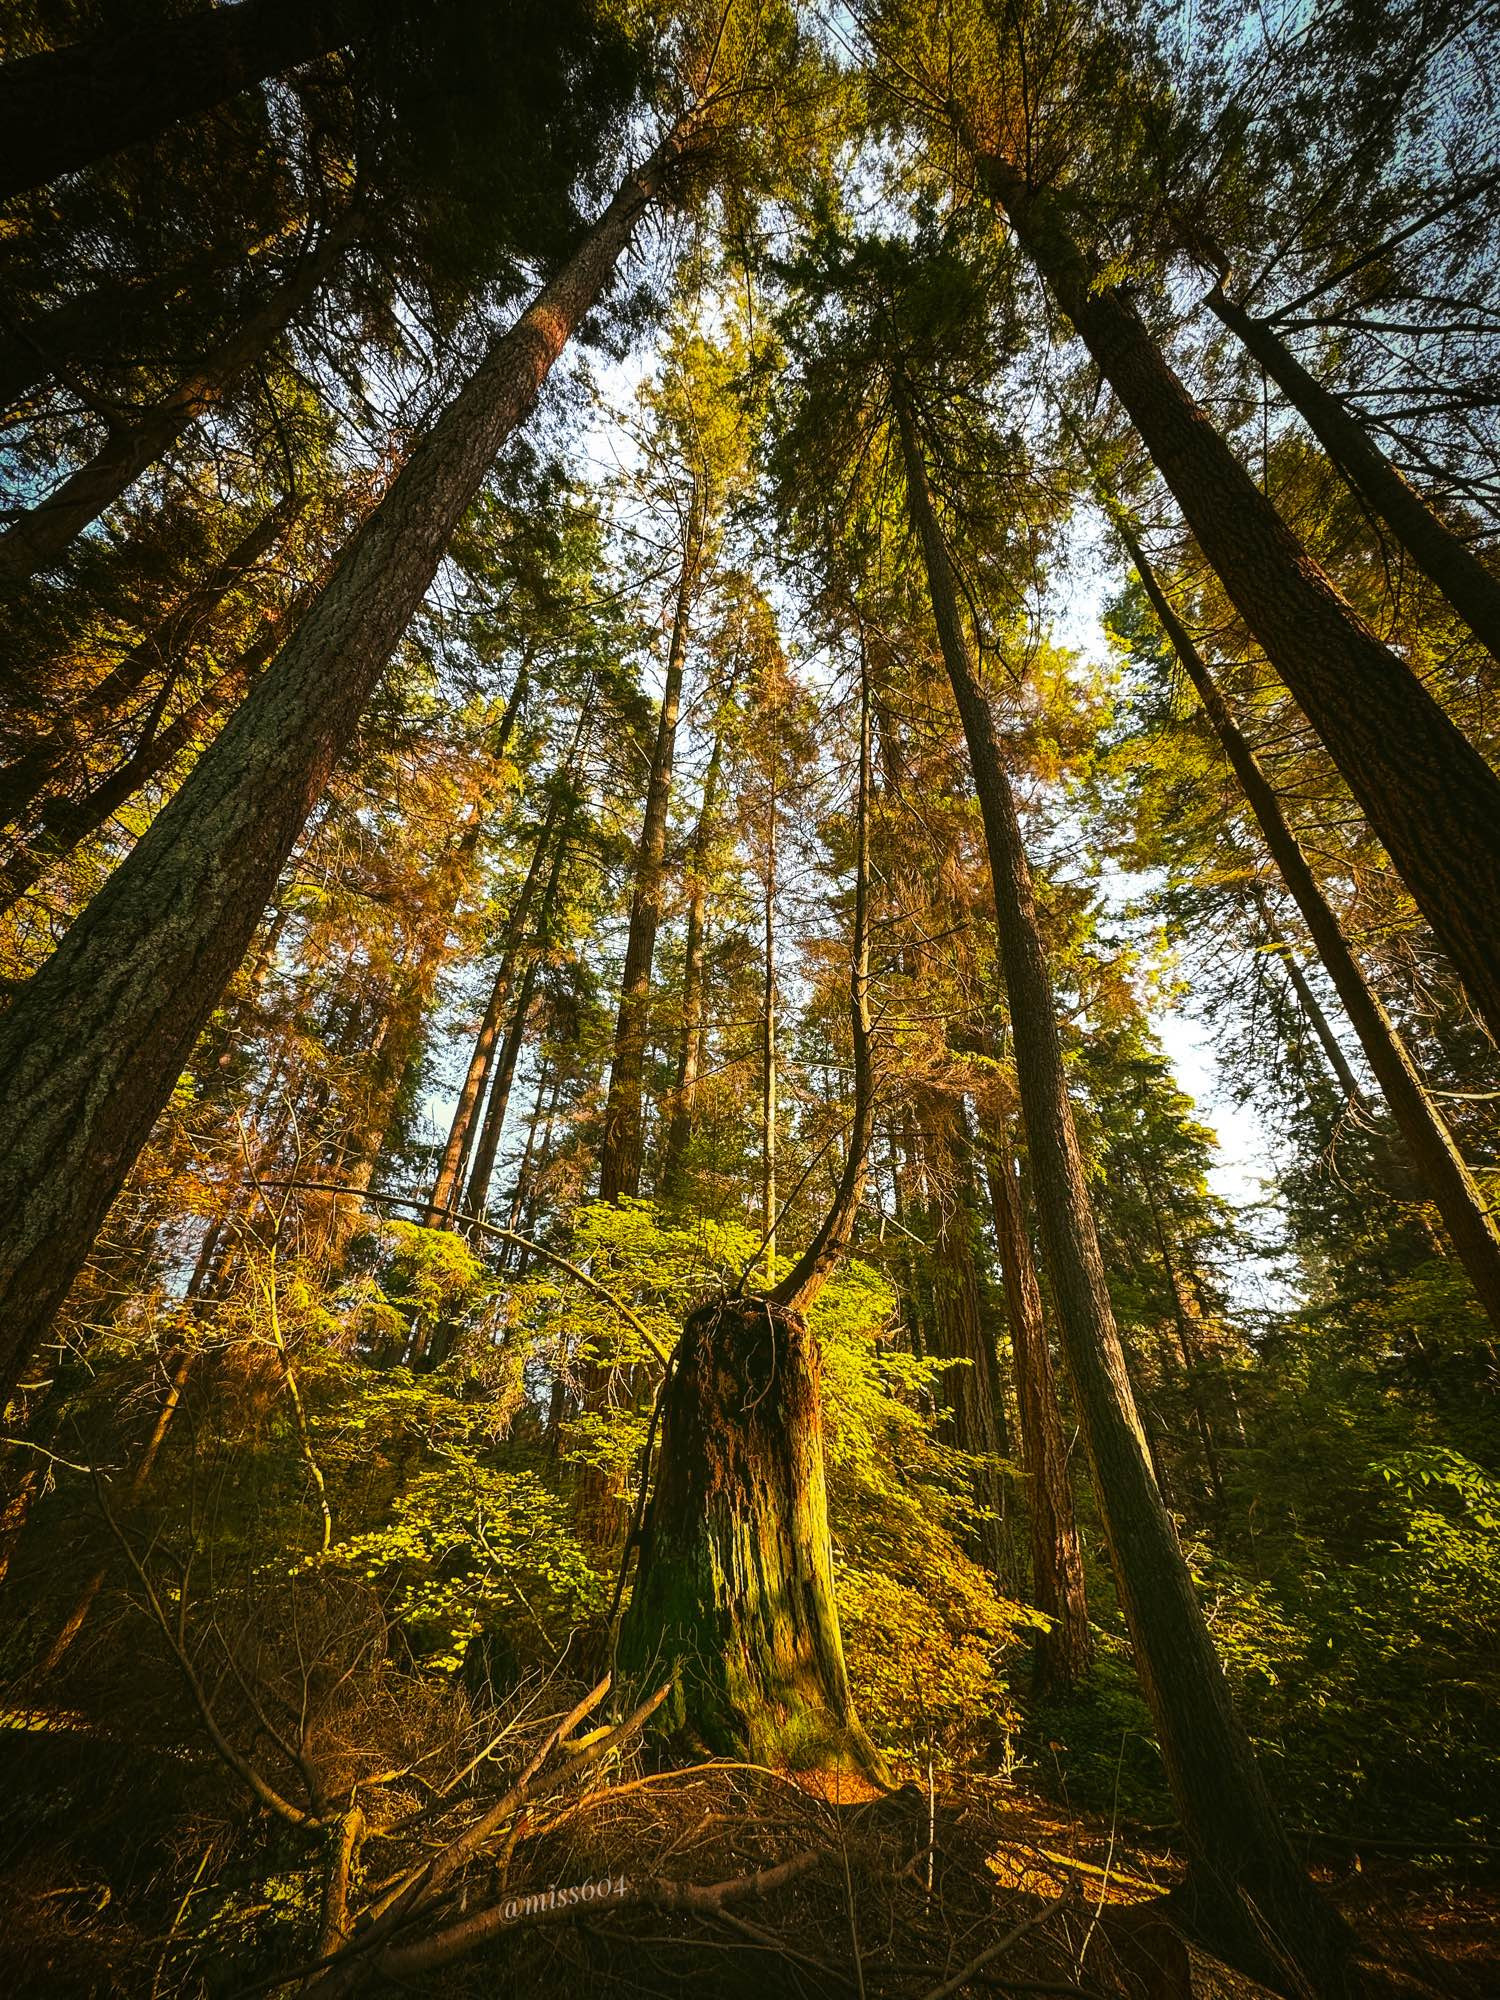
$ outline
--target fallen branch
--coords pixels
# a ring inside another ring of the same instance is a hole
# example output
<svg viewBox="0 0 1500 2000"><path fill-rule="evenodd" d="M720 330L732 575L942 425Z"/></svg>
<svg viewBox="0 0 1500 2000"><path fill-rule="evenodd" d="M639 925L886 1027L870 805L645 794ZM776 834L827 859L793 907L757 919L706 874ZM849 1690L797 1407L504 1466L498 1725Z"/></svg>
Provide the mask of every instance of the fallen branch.
<svg viewBox="0 0 1500 2000"><path fill-rule="evenodd" d="M420 1951L427 1942L401 1947L391 1942L394 1933L434 1903L464 1864L522 1807L561 1788L635 1735L665 1699L670 1685L662 1686L621 1723L587 1743L560 1768L542 1778L541 1769L549 1755L602 1700L611 1686L607 1679L599 1683L549 1733L514 1784L484 1814L429 1861L400 1879L358 1919L344 1948L295 1976L312 1981L306 1990L313 2000L329 2000L366 1976L399 1977L389 1965L409 1952Z"/></svg>
<svg viewBox="0 0 1500 2000"><path fill-rule="evenodd" d="M613 1910L646 1908L707 1916L723 1916L726 1904L768 1896L808 1871L818 1859L816 1851L806 1851L780 1864L749 1875L706 1885L655 1880L609 1903ZM477 1912L422 1941L384 1953L373 1969L389 1981L409 1978L451 1963L523 1920L514 1916L515 1897ZM528 1912L524 1922L538 1922L578 1915L585 1906L597 1917L598 1906L569 1902Z"/></svg>

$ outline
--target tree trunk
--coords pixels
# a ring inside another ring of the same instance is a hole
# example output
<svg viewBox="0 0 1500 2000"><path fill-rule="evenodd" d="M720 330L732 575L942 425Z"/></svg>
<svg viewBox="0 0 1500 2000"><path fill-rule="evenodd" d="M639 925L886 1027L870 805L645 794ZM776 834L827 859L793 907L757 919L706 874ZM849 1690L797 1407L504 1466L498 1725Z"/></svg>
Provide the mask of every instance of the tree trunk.
<svg viewBox="0 0 1500 2000"><path fill-rule="evenodd" d="M777 797L773 762L769 788L766 869L764 888L763 969L764 982L761 1027L763 1075L762 1080L762 1228L765 1281L768 1287L774 1284L778 1206L777 1173L778 1078L777 1073L777 998L775 956L775 909L777 853Z"/></svg>
<svg viewBox="0 0 1500 2000"><path fill-rule="evenodd" d="M111 817L153 778L167 770L204 727L236 701L273 656L284 621L277 618L257 643L213 682L194 703L80 798L52 798L43 807L40 826L25 846L17 848L0 867L0 914L7 910L43 876L105 826Z"/></svg>
<svg viewBox="0 0 1500 2000"><path fill-rule="evenodd" d="M396 8L375 6L372 0L245 0L233 7L207 7L181 20L98 34L89 39L0 66L0 200L77 170L229 99L247 87L329 51Z"/></svg>
<svg viewBox="0 0 1500 2000"><path fill-rule="evenodd" d="M579 320L598 302L640 218L661 195L683 145L681 127L642 170L633 172L573 256L511 330L496 339L477 371L411 456L374 513L356 533L295 635L151 829L0 1020L0 1094L18 1138L0 1156L0 1397L7 1396L85 1260L99 1224L167 1099L197 1036L253 935L281 868L347 743L391 653L439 567L450 537L500 448L529 414L548 372Z"/></svg>
<svg viewBox="0 0 1500 2000"><path fill-rule="evenodd" d="M1329 1019L1300 964L1290 943L1280 931L1261 882L1255 880L1250 883L1249 894L1260 921L1267 945L1285 970L1300 1012L1312 1030L1330 1074L1346 1104L1363 1104L1364 1093Z"/></svg>
<svg viewBox="0 0 1500 2000"><path fill-rule="evenodd" d="M507 924L503 952L457 1102L435 1184L428 1221L436 1227L455 1210L479 1127L479 1108L490 1080L500 1027L511 988L517 956L526 938L531 903L549 850L564 794L563 786L557 784L538 837L525 881Z"/></svg>
<svg viewBox="0 0 1500 2000"><path fill-rule="evenodd" d="M722 737L716 734L707 771L692 853L684 969L682 1016L676 1083L661 1178L662 1192L669 1200L680 1193L686 1157L692 1136L699 1069L699 1051L704 1018L703 985L708 897L708 869L721 767Z"/></svg>
<svg viewBox="0 0 1500 2000"><path fill-rule="evenodd" d="M1034 1600L1037 1608L1054 1622L1037 1641L1035 1653L1036 1690L1042 1696L1065 1695L1087 1675L1092 1656L1083 1567L1069 1474L1067 1442L1044 1319L1041 1292L1026 1230L1013 1154L995 1121L990 1131L986 1167L1013 1350L1021 1459L1027 1482Z"/></svg>
<svg viewBox="0 0 1500 2000"><path fill-rule="evenodd" d="M537 1156L538 1136L545 1114L549 1129L559 1090L560 1079L543 1058L538 1064L536 1089L526 1127L526 1138L507 1211L505 1227L512 1232L518 1231L533 1163ZM511 1245L503 1244L501 1261L502 1266L507 1262ZM550 1106L548 1102L549 1089L551 1093Z"/></svg>
<svg viewBox="0 0 1500 2000"><path fill-rule="evenodd" d="M1006 1455L994 1347L984 1325L974 1217L966 1197L968 1138L959 1101L929 1087L918 1096L917 1115L929 1190L930 1262L935 1308L933 1351L935 1358L955 1364L943 1372L938 1391L943 1411L939 1426L952 1446L980 1460L973 1479L973 1495L979 1515L969 1539L969 1552L999 1581L1006 1570L1003 1476L995 1462Z"/></svg>
<svg viewBox="0 0 1500 2000"><path fill-rule="evenodd" d="M220 243L183 264L158 271L96 278L95 283L17 322L0 306L0 413L9 412L33 389L56 375L67 381L78 366L110 365L156 334L153 322L171 302L210 279L253 262L294 231L283 226L255 245L247 245L242 237Z"/></svg>
<svg viewBox="0 0 1500 2000"><path fill-rule="evenodd" d="M1413 673L1356 615L1265 498L1172 370L1134 307L1113 286L1096 286L1094 268L1059 224L1044 196L1032 196L1022 175L1004 161L986 160L990 189L1127 412L1235 607L1317 732L1496 1039L1500 1030L1500 779Z"/></svg>
<svg viewBox="0 0 1500 2000"><path fill-rule="evenodd" d="M245 534L230 554L192 587L93 688L71 707L49 731L0 772L0 828L22 818L35 799L73 763L91 729L105 716L134 696L153 674L171 675L183 655L197 642L202 626L276 542L294 512L294 501L285 497Z"/></svg>
<svg viewBox="0 0 1500 2000"><path fill-rule="evenodd" d="M495 1079L476 1151L465 1203L465 1213L477 1216L485 1215L500 1141L503 1132L521 1049L524 1043L540 960L534 955L528 960L518 991L510 1025L497 1066Z"/></svg>
<svg viewBox="0 0 1500 2000"><path fill-rule="evenodd" d="M700 480L694 478L659 720L636 859L633 895L604 1123L599 1199L609 1201L638 1196L642 1169L644 1064L648 1031L651 973L660 914L672 774L689 620L705 528L705 498Z"/></svg>
<svg viewBox="0 0 1500 2000"><path fill-rule="evenodd" d="M1317 882L1291 826L1248 741L1240 731L1206 663L1166 595L1129 524L1117 517L1117 526L1158 619L1205 710L1265 838L1270 853L1299 910L1401 1132L1420 1180L1436 1206L1455 1250L1490 1321L1500 1328L1500 1234L1483 1197L1385 1008L1365 980L1336 915Z"/></svg>
<svg viewBox="0 0 1500 2000"><path fill-rule="evenodd" d="M827 1514L819 1354L802 1316L765 1300L724 1299L699 1308L687 1320L663 1394L659 1471L642 1534L638 1579L618 1640L621 1672L645 1683L670 1670L676 1682L662 1719L693 1747L777 1768L843 1770L880 1781L883 1768L853 1709L837 1615Z"/></svg>
<svg viewBox="0 0 1500 2000"><path fill-rule="evenodd" d="M1443 521L1395 467L1339 397L1316 381L1269 324L1227 299L1217 284L1206 299L1211 311L1234 332L1267 374L1275 381L1352 488L1388 528L1419 570L1432 582L1491 655L1500 661L1500 582L1462 538Z"/></svg>
<svg viewBox="0 0 1500 2000"><path fill-rule="evenodd" d="M359 216L348 210L325 231L316 247L263 306L161 400L132 423L114 426L100 450L46 498L21 514L0 535L0 584L15 585L58 562L74 539L99 518L205 412L219 403L313 298L358 234Z"/></svg>
<svg viewBox="0 0 1500 2000"><path fill-rule="evenodd" d="M884 1782L884 1767L853 1712L838 1623L827 1512L819 1354L803 1316L849 1241L862 1196L875 1115L869 1001L869 849L870 719L868 679L862 673L857 875L850 994L856 1099L849 1148L834 1201L808 1248L768 1297L711 1301L689 1316L661 1392L661 1442L654 1492L643 1524L636 1584L619 1636L618 1659L625 1672L652 1679L669 1664L675 1681L668 1722L696 1745L778 1767L848 1770Z"/></svg>
<svg viewBox="0 0 1500 2000"><path fill-rule="evenodd" d="M1346 1991L1344 1926L1293 1859L1231 1697L1186 1563L1151 1469L1111 1305L1062 1059L1053 988L1021 831L994 724L962 623L950 557L934 511L925 466L904 388L898 384L896 404L912 522L926 570L938 636L966 737L994 881L1000 956L1015 1047L1018 1086L1049 1276L1122 1604L1188 1845L1189 1873L1185 1901L1195 1921L1238 1959L1284 1981L1290 1964L1327 1995Z"/></svg>
<svg viewBox="0 0 1500 2000"><path fill-rule="evenodd" d="M1151 1185L1148 1169L1136 1160L1135 1177L1152 1223L1152 1231L1168 1287L1175 1332L1188 1398L1204 1456L1209 1501L1222 1512L1225 1504L1225 1493L1216 1442L1204 1397L1201 1358L1194 1325L1196 1301L1190 1299L1183 1275L1179 1269L1160 1208Z"/></svg>

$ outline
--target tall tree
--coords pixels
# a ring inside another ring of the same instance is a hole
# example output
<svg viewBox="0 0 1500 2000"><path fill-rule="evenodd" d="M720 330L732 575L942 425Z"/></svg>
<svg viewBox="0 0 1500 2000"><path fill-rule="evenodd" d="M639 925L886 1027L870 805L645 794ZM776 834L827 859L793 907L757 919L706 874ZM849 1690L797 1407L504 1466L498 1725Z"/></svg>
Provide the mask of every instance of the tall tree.
<svg viewBox="0 0 1500 2000"><path fill-rule="evenodd" d="M1335 912L1321 888L1274 791L1200 652L1145 554L1134 527L1116 503L1115 525L1172 651L1194 689L1251 808L1275 864L1293 898L1400 1129L1411 1159L1438 1209L1457 1254L1489 1318L1500 1328L1500 1231L1443 1118L1383 1004L1365 979Z"/></svg>
<svg viewBox="0 0 1500 2000"><path fill-rule="evenodd" d="M641 217L678 186L696 128L690 120L673 131L642 168L632 172L572 256L486 358L411 457L381 504L349 545L310 613L182 790L0 1024L0 1077L24 1144L10 1149L0 1199L0 1295L6 1302L7 1347L0 1388L10 1391L68 1290L113 1195L131 1166L198 1032L250 939L280 868L408 621L432 581L458 520L503 443L526 418L555 359L582 317L598 303Z"/></svg>
<svg viewBox="0 0 1500 2000"><path fill-rule="evenodd" d="M1049 190L1032 186L1023 166L976 145L976 162L990 196L1008 220L1128 414L1232 601L1323 741L1493 1033L1500 1032L1500 846L1500 779L1404 662L1378 639L1303 548L1174 372L1135 306L1117 286L1099 282L1100 271L1074 241Z"/></svg>
<svg viewBox="0 0 1500 2000"><path fill-rule="evenodd" d="M643 818L634 863L632 895L600 1159L600 1199L610 1200L639 1195L643 1158L643 1094L653 960L662 908L673 770L690 620L702 559L708 498L700 471L691 474L683 528L682 549L658 723L650 761Z"/></svg>
<svg viewBox="0 0 1500 2000"><path fill-rule="evenodd" d="M1076 1400L1137 1661L1190 1847L1190 1880L1198 1920L1246 1961L1294 1966L1320 1990L1343 1991L1348 1945L1343 1926L1292 1856L1229 1690L1173 1525L1153 1474L1112 1310L1058 1039L1056 1003L1022 834L991 711L964 631L949 550L935 511L909 388L899 382L893 391L913 529L921 550L939 638L967 740L994 879L1002 966L1015 1043L1017 1078L1047 1266Z"/></svg>

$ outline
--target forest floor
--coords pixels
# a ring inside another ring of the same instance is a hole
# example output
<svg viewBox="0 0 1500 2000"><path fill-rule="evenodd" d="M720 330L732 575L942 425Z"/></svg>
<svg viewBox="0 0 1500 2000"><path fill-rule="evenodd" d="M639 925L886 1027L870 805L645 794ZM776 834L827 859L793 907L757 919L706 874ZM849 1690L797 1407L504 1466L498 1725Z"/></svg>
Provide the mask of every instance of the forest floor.
<svg viewBox="0 0 1500 2000"><path fill-rule="evenodd" d="M749 2000L935 2000L988 1993L1091 1996L1093 2000L1258 2000L1265 1990L1188 1945L1168 1920L1163 1899L1181 1873L1169 1842L1066 1809L1010 1782L969 1776L884 1794L724 1763L653 1772L625 1764L549 1819L521 1820L502 1859L477 1862L448 1914L609 1879L598 1904L517 1912L484 1947L395 1980L368 1979L360 1990L457 1995L712 1996ZM220 1770L191 1752L116 1740L37 1714L0 1725L0 1991L11 1997L224 1995L296 1991L315 1903L282 1836L226 1804ZM1358 1932L1373 1994L1421 2000L1479 2000L1500 1990L1500 1877L1492 1855L1470 1873L1435 1873L1430 1860L1351 1854L1315 1872Z"/></svg>

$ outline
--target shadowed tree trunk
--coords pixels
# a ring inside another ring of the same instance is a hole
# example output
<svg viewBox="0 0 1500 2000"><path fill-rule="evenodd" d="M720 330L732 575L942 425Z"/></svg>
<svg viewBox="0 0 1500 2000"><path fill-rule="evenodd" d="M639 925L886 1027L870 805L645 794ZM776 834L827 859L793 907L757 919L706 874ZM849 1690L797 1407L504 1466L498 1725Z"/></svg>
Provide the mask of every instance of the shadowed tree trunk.
<svg viewBox="0 0 1500 2000"><path fill-rule="evenodd" d="M918 1097L917 1118L929 1189L930 1259L934 1300L933 1357L956 1364L943 1371L938 1391L944 1412L940 1425L950 1443L984 1462L974 1472L973 1496L982 1517L975 1523L968 1552L998 1580L1005 1576L1004 1482L996 1461L1006 1455L997 1359L981 1306L981 1279L975 1237L976 1220L966 1196L968 1137L959 1100L929 1088Z"/></svg>
<svg viewBox="0 0 1500 2000"><path fill-rule="evenodd" d="M689 1316L662 1389L660 1451L653 1495L643 1524L635 1589L618 1637L621 1670L654 1681L670 1670L674 1686L664 1718L680 1737L715 1751L781 1767L849 1770L881 1781L884 1770L853 1709L838 1623L825 1488L820 1358L803 1315L847 1246L862 1197L874 1116L868 997L869 708L867 687L862 699L858 857L851 998L856 1074L853 1130L837 1195L811 1245L766 1298L721 1297Z"/></svg>
<svg viewBox="0 0 1500 2000"><path fill-rule="evenodd" d="M599 1199L608 1201L639 1195L642 1165L644 1064L649 1021L651 973L660 915L673 766L689 621L704 536L706 499L701 478L694 477L659 719L636 858L633 892L602 1143Z"/></svg>
<svg viewBox="0 0 1500 2000"><path fill-rule="evenodd" d="M1279 928L1262 884L1253 879L1248 886L1249 898L1255 909L1267 946L1284 970L1301 1014L1312 1030L1330 1074L1346 1103L1363 1104L1364 1093L1329 1019L1310 983L1291 945Z"/></svg>
<svg viewBox="0 0 1500 2000"><path fill-rule="evenodd" d="M183 656L197 643L202 628L224 601L276 542L295 510L295 502L286 497L253 526L224 560L211 568L117 664L43 735L0 773L0 827L21 818L36 798L70 768L96 723L129 700L156 673L170 679Z"/></svg>
<svg viewBox="0 0 1500 2000"><path fill-rule="evenodd" d="M1225 1503L1225 1492L1216 1441L1204 1393L1202 1353L1198 1343L1196 1320L1197 1300L1191 1296L1151 1183L1149 1169L1138 1159L1133 1159L1134 1178L1150 1219L1152 1234L1167 1283L1178 1351L1182 1363L1184 1383L1203 1453L1209 1501L1221 1511Z"/></svg>
<svg viewBox="0 0 1500 2000"><path fill-rule="evenodd" d="M1044 1319L1041 1293L1027 1233L1013 1151L996 1119L990 1127L986 1169L1013 1349L1020 1450L1027 1486L1034 1602L1054 1623L1038 1638L1034 1655L1037 1692L1046 1696L1067 1693L1087 1675L1092 1656L1083 1567L1069 1475L1067 1441Z"/></svg>
<svg viewBox="0 0 1500 2000"><path fill-rule="evenodd" d="M57 562L74 540L128 490L135 480L164 454L198 417L221 401L315 295L358 234L359 216L352 209L337 219L274 295L219 347L134 422L115 426L97 453L48 496L14 520L0 535L0 582L15 584Z"/></svg>
<svg viewBox="0 0 1500 2000"><path fill-rule="evenodd" d="M37 830L0 865L0 913L8 909L42 877L106 825L110 818L151 780L170 768L178 757L214 719L236 703L273 658L287 625L295 625L300 606L312 593L305 593L283 612L265 620L259 638L168 726L147 737L118 767L81 796L51 799L43 805Z"/></svg>
<svg viewBox="0 0 1500 2000"><path fill-rule="evenodd" d="M0 66L0 198L47 183L227 100L249 86L331 50L379 20L413 11L398 0L241 0L238 5L205 7L183 19L110 32Z"/></svg>
<svg viewBox="0 0 1500 2000"><path fill-rule="evenodd" d="M661 1178L663 1194L669 1199L680 1193L686 1155L692 1138L699 1067L700 1044L704 1022L703 981L708 900L708 871L722 759L722 736L716 735L705 778L700 814L693 842L685 951L682 1014L676 1081Z"/></svg>
<svg viewBox="0 0 1500 2000"><path fill-rule="evenodd" d="M356 533L299 629L164 812L0 1020L0 1093L21 1139L0 1159L0 1397L7 1396L76 1276L111 1200L142 1147L201 1029L255 931L275 881L397 643L438 569L454 529L505 441L527 417L552 365L580 320L597 303L641 217L663 193L685 145L680 127L642 170L633 172L571 257L510 331L496 339L479 368L411 456L374 513Z"/></svg>
<svg viewBox="0 0 1500 2000"><path fill-rule="evenodd" d="M1142 1685L1153 1710L1167 1772L1186 1836L1190 1872L1180 1895L1188 1918L1238 1960L1281 1979L1306 1975L1320 1994L1347 1991L1348 1932L1293 1858L1230 1694L1195 1588L1151 1467L1113 1313L1063 1063L1053 987L1020 826L991 711L963 627L951 559L935 513L908 392L899 379L893 386L911 520L926 573L938 636L967 742L994 882L1001 962L1015 1047L1017 1079L1046 1262L1076 1403Z"/></svg>
<svg viewBox="0 0 1500 2000"><path fill-rule="evenodd" d="M777 994L775 955L775 906L777 882L777 827L778 807L774 748L769 773L766 864L763 906L763 987L761 1024L762 1068L761 1138L762 1142L762 1231L766 1286L774 1283L778 1210L777 1169L778 1083Z"/></svg>
<svg viewBox="0 0 1500 2000"><path fill-rule="evenodd" d="M1324 895L1256 755L1239 728L1208 667L1162 587L1131 526L1116 512L1116 525L1158 619L1197 694L1258 823L1272 857L1299 910L1394 1117L1418 1176L1437 1208L1455 1250L1490 1321L1500 1328L1500 1235L1487 1204L1385 1008L1366 981L1334 911ZM1344 1063L1340 1082L1354 1082ZM1323 1042L1332 1062L1336 1043Z"/></svg>
<svg viewBox="0 0 1500 2000"><path fill-rule="evenodd" d="M1401 474L1337 395L1323 387L1298 360L1271 325L1228 299L1219 283L1208 295L1208 307L1233 331L1268 375L1276 382L1356 494L1389 529L1417 567L1432 582L1493 657L1500 661L1500 582L1462 538L1448 526Z"/></svg>
<svg viewBox="0 0 1500 2000"><path fill-rule="evenodd" d="M175 268L132 276L102 277L88 289L74 294L24 320L14 320L0 308L0 411L8 411L33 389L56 375L66 376L80 364L93 365L115 361L143 336L154 336L156 318L171 302L215 276L234 269L267 246L249 247L240 239L222 244ZM285 232L277 231L270 241L278 241Z"/></svg>
<svg viewBox="0 0 1500 2000"><path fill-rule="evenodd" d="M1277 513L1174 373L1137 311L1115 286L1096 284L1096 269L1063 228L1047 197L1030 190L1023 175L1005 160L982 160L987 185L1129 416L1233 604L1317 732L1493 1034L1500 1040L1500 779L1406 664L1358 617Z"/></svg>

